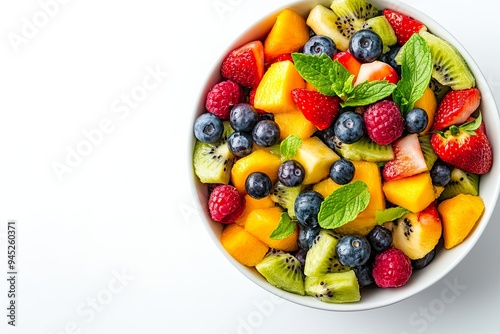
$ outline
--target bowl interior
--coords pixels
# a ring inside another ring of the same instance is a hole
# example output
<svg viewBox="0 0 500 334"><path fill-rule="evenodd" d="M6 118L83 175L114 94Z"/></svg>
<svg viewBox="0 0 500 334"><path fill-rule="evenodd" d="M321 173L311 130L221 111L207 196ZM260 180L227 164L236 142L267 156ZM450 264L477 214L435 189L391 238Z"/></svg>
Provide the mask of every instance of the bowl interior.
<svg viewBox="0 0 500 334"><path fill-rule="evenodd" d="M206 207L208 196L207 187L199 182L193 172L190 181L194 196L194 205L200 210L203 221L211 238L230 263L249 279L266 290L295 303L324 310L349 311L365 310L389 305L403 300L427 288L442 278L456 266L466 255L478 240L490 219L497 200L499 187L499 173L500 165L494 161L492 169L489 173L481 177L480 186L480 194L485 204L485 210L480 222L463 243L450 250L441 250L432 263L422 270L414 272L413 276L405 286L395 289L363 288L361 302L349 304L330 304L319 301L311 297L304 297L289 293L273 287L254 269L242 265L233 259L220 244L219 240L222 229L222 225L211 220ZM429 16L409 6L398 1L384 0L369 0L378 8L389 8L403 13L425 23L431 32L445 39L456 47L468 63L476 79L477 87L482 93L481 109L489 138L493 148L493 157L500 156L500 140L499 135L500 122L497 108L493 96L484 76L469 54L452 35ZM204 83L203 88L198 95L198 102L192 116L192 124L197 116L204 111L204 104L206 95L210 88L222 79L220 75L220 65L225 55L235 48L251 40L264 38L270 30L279 11L286 7L305 15L318 3L328 7L332 0L326 1L293 1L258 21L239 36L222 54ZM192 154L194 143L194 136L189 131L188 165L192 167Z"/></svg>

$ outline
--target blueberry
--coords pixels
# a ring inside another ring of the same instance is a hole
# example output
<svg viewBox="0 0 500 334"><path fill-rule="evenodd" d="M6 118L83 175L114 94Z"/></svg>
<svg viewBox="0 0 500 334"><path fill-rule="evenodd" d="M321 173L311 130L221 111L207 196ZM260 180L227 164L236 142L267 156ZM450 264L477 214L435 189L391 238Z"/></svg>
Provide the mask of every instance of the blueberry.
<svg viewBox="0 0 500 334"><path fill-rule="evenodd" d="M351 267L364 265L370 259L371 249L370 244L366 238L358 235L350 234L342 237L338 242L336 246L336 253L339 260L342 265Z"/></svg>
<svg viewBox="0 0 500 334"><path fill-rule="evenodd" d="M320 130L315 133L315 137L316 136L326 145L330 148L330 149L335 150L335 138L334 125L332 124L331 126L323 130Z"/></svg>
<svg viewBox="0 0 500 334"><path fill-rule="evenodd" d="M269 195L272 187L272 183L268 175L264 173L260 172L254 172L249 175L246 180L245 185L245 189L248 195L256 199L260 199L265 197Z"/></svg>
<svg viewBox="0 0 500 334"><path fill-rule="evenodd" d="M421 259L411 260L411 262L413 269L417 269L415 270L421 269L428 265L434 258L436 254L436 248L435 248L427 254L422 258Z"/></svg>
<svg viewBox="0 0 500 334"><path fill-rule="evenodd" d="M432 180L433 185L438 186L446 186L449 182L451 179L451 170L449 166L442 161L441 160L437 160L434 164L430 171L430 175Z"/></svg>
<svg viewBox="0 0 500 334"><path fill-rule="evenodd" d="M363 63L367 63L372 62L378 58L382 53L383 48L383 44L382 40L379 35L372 30L368 29L361 29L354 33L351 38L349 44L349 52L359 61Z"/></svg>
<svg viewBox="0 0 500 334"><path fill-rule="evenodd" d="M333 181L339 185L343 185L351 182L354 176L355 168L352 162L346 159L342 158L333 163L330 169L330 176Z"/></svg>
<svg viewBox="0 0 500 334"><path fill-rule="evenodd" d="M391 46L389 51L380 55L379 60L384 62L388 64L395 69L398 75L400 76L401 74L401 66L396 63L395 58L398 53L399 53L401 46L397 45Z"/></svg>
<svg viewBox="0 0 500 334"><path fill-rule="evenodd" d="M372 265L370 264L365 264L360 266L356 266L352 268L354 271L356 275L359 285L362 287L368 286L375 282L372 273Z"/></svg>
<svg viewBox="0 0 500 334"><path fill-rule="evenodd" d="M391 230L379 225L377 225L368 233L367 238L372 248L376 253L380 253L387 249L391 246L393 238Z"/></svg>
<svg viewBox="0 0 500 334"><path fill-rule="evenodd" d="M217 141L221 138L224 128L223 123L221 119L215 115L211 113L204 113L199 116L195 121L194 126L194 133L196 138L201 141L205 143L213 143Z"/></svg>
<svg viewBox="0 0 500 334"><path fill-rule="evenodd" d="M308 252L303 249L299 248L299 249L292 254L292 255L296 257L296 258L302 265L303 267L305 264L305 260Z"/></svg>
<svg viewBox="0 0 500 334"><path fill-rule="evenodd" d="M251 135L247 133L241 132L235 132L231 134L227 140L228 148L235 156L239 157L243 157L251 153L252 151L253 140Z"/></svg>
<svg viewBox="0 0 500 334"><path fill-rule="evenodd" d="M334 124L334 128L335 136L342 142L347 144L351 144L357 141L362 138L365 132L363 117L359 114L355 112L351 111L346 111L338 116L337 120Z"/></svg>
<svg viewBox="0 0 500 334"><path fill-rule="evenodd" d="M300 225L299 226L299 231L298 240L297 240L299 248L308 251L311 247L315 238L316 238L319 233L321 229L319 225L317 225L313 227L308 227Z"/></svg>
<svg viewBox="0 0 500 334"><path fill-rule="evenodd" d="M296 198L294 204L294 208L297 220L301 224L308 227L314 227L318 225L318 215L320 208L321 204L324 199L322 195L315 191L306 191L299 194Z"/></svg>
<svg viewBox="0 0 500 334"><path fill-rule="evenodd" d="M251 132L259 120L259 116L254 107L249 104L245 103L240 103L236 105L231 109L229 120L231 126L235 131L244 132Z"/></svg>
<svg viewBox="0 0 500 334"><path fill-rule="evenodd" d="M427 114L425 110L420 108L414 108L407 113L405 119L406 128L409 133L419 133L425 130L428 124L429 119Z"/></svg>
<svg viewBox="0 0 500 334"><path fill-rule="evenodd" d="M252 135L254 141L257 145L265 147L269 147L277 143L280 137L280 130L278 125L275 121L269 120L260 120L255 126L253 130Z"/></svg>
<svg viewBox="0 0 500 334"><path fill-rule="evenodd" d="M274 121L275 120L274 115L275 114L269 113L261 113L263 114L259 114L259 121L262 120L270 120Z"/></svg>
<svg viewBox="0 0 500 334"><path fill-rule="evenodd" d="M310 55L318 55L327 54L331 59L337 51L336 46L334 42L330 37L326 36L319 35L315 35L309 39L306 43L303 48L303 53Z"/></svg>
<svg viewBox="0 0 500 334"><path fill-rule="evenodd" d="M294 160L287 160L280 165L278 171L278 178L285 186L290 187L294 187L299 186L303 182L305 175L305 171L302 165L298 161Z"/></svg>

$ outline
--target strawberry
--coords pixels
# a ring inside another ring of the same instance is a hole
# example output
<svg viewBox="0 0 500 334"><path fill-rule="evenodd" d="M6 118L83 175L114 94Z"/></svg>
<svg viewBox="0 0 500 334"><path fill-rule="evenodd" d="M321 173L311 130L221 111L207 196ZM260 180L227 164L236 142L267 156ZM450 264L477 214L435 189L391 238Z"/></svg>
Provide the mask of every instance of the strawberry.
<svg viewBox="0 0 500 334"><path fill-rule="evenodd" d="M389 9L385 9L383 12L384 15L389 22L393 29L397 37L398 44L402 45L405 44L414 33L418 33L423 30L427 30L427 27L422 23L410 17Z"/></svg>
<svg viewBox="0 0 500 334"><path fill-rule="evenodd" d="M262 42L257 40L248 43L232 51L223 61L221 68L221 73L224 78L235 82L244 87L252 88L257 87L264 74L264 50Z"/></svg>
<svg viewBox="0 0 500 334"><path fill-rule="evenodd" d="M361 65L361 63L350 53L346 51L341 51L343 52L339 52L334 55L333 60L338 60L340 64L347 68L348 71L355 76L358 75Z"/></svg>
<svg viewBox="0 0 500 334"><path fill-rule="evenodd" d="M337 117L339 108L339 98L335 96L327 96L313 90L298 88L291 91L292 98L296 105L302 112L305 118L315 125L319 130L323 130L329 127Z"/></svg>
<svg viewBox="0 0 500 334"><path fill-rule="evenodd" d="M428 170L427 165L425 161L417 134L411 134L396 140L393 144L393 148L395 156L393 160L388 161L384 166L382 173L384 180L387 181L394 180L415 175Z"/></svg>
<svg viewBox="0 0 500 334"><path fill-rule="evenodd" d="M452 125L458 125L466 122L470 115L479 107L481 96L480 92L476 87L464 90L451 90L444 96L438 108L432 130L437 131L445 129Z"/></svg>
<svg viewBox="0 0 500 334"><path fill-rule="evenodd" d="M370 82L380 80L385 80L391 83L395 84L399 81L399 77L396 71L393 67L386 63L381 61L376 60L370 63L365 63L360 66L360 70L354 83L354 87L355 86L362 83L366 81Z"/></svg>
<svg viewBox="0 0 500 334"><path fill-rule="evenodd" d="M481 113L478 118L471 122L466 123L460 126L452 125L447 131L434 133L431 138L431 144L435 152L441 160L463 171L475 174L485 174L492 168L492 149L488 138L483 130Z"/></svg>

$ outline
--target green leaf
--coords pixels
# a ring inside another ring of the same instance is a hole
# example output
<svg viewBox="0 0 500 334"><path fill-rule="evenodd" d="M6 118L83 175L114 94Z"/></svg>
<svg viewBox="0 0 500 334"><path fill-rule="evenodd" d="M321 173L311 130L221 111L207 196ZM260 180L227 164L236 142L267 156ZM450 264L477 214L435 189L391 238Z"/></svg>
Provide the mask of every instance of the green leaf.
<svg viewBox="0 0 500 334"><path fill-rule="evenodd" d="M285 157L285 159L290 159L294 157L302 144L302 139L292 134L288 136L281 142L280 147L280 151L281 155Z"/></svg>
<svg viewBox="0 0 500 334"><path fill-rule="evenodd" d="M334 60L332 65L331 80L333 81L332 85L332 89L336 92L336 96L337 95L343 99L350 94L353 89L353 84L355 76L348 71L338 60Z"/></svg>
<svg viewBox="0 0 500 334"><path fill-rule="evenodd" d="M374 81L370 82L366 81L354 87L347 97L344 101L340 103L342 107L353 106L351 107L360 106L371 104L380 100L392 94L396 87L397 86L385 80L383 81Z"/></svg>
<svg viewBox="0 0 500 334"><path fill-rule="evenodd" d="M339 227L355 219L360 212L366 208L370 200L370 194L367 185L361 181L356 181L338 188L322 202L318 216L319 225L323 228L334 229Z"/></svg>
<svg viewBox="0 0 500 334"><path fill-rule="evenodd" d="M276 240L280 240L285 238L291 235L295 232L296 227L296 223L290 219L289 214L285 211L281 213L281 215L280 220L278 225L275 230L271 233L270 238Z"/></svg>
<svg viewBox="0 0 500 334"><path fill-rule="evenodd" d="M473 132L473 135L476 135L475 130L477 130L480 126L482 122L482 115L480 112L478 116L474 121L468 122L460 126L459 127L460 130L465 131L469 133Z"/></svg>
<svg viewBox="0 0 500 334"><path fill-rule="evenodd" d="M377 211L376 214L376 221L379 225L384 223L387 222L395 220L403 216L410 211L404 208L400 207L392 207L394 208L389 208L381 211Z"/></svg>
<svg viewBox="0 0 500 334"><path fill-rule="evenodd" d="M416 101L421 98L429 84L431 78L433 66L432 55L429 47L423 38L418 34L413 34L411 38L405 43L402 53L401 60L401 77L393 94L393 99L399 106L403 115L412 109Z"/></svg>
<svg viewBox="0 0 500 334"><path fill-rule="evenodd" d="M292 57L296 69L302 77L305 80L314 86L321 93L328 96L332 96L336 95L333 85L335 80L331 79L335 72L333 62L331 58L324 53L320 56L314 55L308 55L300 53L293 53Z"/></svg>

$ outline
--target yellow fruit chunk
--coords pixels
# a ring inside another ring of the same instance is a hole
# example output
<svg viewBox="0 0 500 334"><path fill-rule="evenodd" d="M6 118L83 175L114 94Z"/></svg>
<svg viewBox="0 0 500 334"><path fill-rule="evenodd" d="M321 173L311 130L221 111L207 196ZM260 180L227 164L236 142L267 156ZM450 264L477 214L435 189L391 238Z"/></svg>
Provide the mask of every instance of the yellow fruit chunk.
<svg viewBox="0 0 500 334"><path fill-rule="evenodd" d="M290 9L284 9L277 16L276 21L264 42L264 53L266 62L270 61L282 54L295 52L300 50L309 39L309 29L304 18L294 11Z"/></svg>
<svg viewBox="0 0 500 334"><path fill-rule="evenodd" d="M265 150L257 150L238 160L233 166L231 173L231 181L232 183L240 193L246 194L245 185L246 180L249 175L254 172L262 172L268 175L273 183L277 180L278 170L281 163L281 159L280 156L275 155Z"/></svg>
<svg viewBox="0 0 500 334"><path fill-rule="evenodd" d="M416 175L400 179L385 182L383 186L383 190L387 200L392 203L407 209L415 213L419 212L426 208L430 203L434 201L436 195L429 172L425 172Z"/></svg>
<svg viewBox="0 0 500 334"><path fill-rule="evenodd" d="M285 61L277 62L271 65L264 75L256 90L254 100L254 107L271 113L281 113L299 111L292 98L291 91L296 88L305 88L305 82L295 68L292 62L286 59Z"/></svg>
<svg viewBox="0 0 500 334"><path fill-rule="evenodd" d="M361 212L354 221L352 221L334 230L341 234L357 233L363 235L367 235L376 224L376 212L385 209L385 198L382 189L380 170L376 163L363 161L352 161L355 167L355 173L353 179L353 181L357 180L362 181L366 184L370 193L370 200L366 209ZM342 186L337 184L330 178L328 178L312 186L313 189L323 195L325 198Z"/></svg>
<svg viewBox="0 0 500 334"><path fill-rule="evenodd" d="M444 247L448 249L452 248L461 243L469 234L480 218L484 210L484 204L481 197L468 194L460 194L444 201L438 205L438 211L441 217L443 228Z"/></svg>
<svg viewBox="0 0 500 334"><path fill-rule="evenodd" d="M317 35L324 35L330 37L334 41L336 46L338 50L343 51L347 51L349 44L349 38L343 35L336 26L335 23L339 18L331 9L319 4L311 10L307 18L306 23Z"/></svg>
<svg viewBox="0 0 500 334"><path fill-rule="evenodd" d="M317 129L312 123L305 118L302 112L298 110L299 111L295 111L284 113L275 114L275 122L279 125L280 131L280 141L292 134L302 139L309 138Z"/></svg>
<svg viewBox="0 0 500 334"><path fill-rule="evenodd" d="M303 141L301 146L293 159L299 162L304 167L305 173L305 177L303 183L305 185L318 183L320 181L328 177L330 168L333 163L340 158L337 154L326 145L317 137L311 137L304 140Z"/></svg>
<svg viewBox="0 0 500 334"><path fill-rule="evenodd" d="M297 250L298 248L297 240L298 236L298 229L296 226L294 234L280 240L271 239L270 236L279 224L281 217L282 209L278 207L273 207L266 209L256 209L251 212L248 217L245 224L245 228L248 232L267 245L272 248L289 252Z"/></svg>
<svg viewBox="0 0 500 334"><path fill-rule="evenodd" d="M247 266L254 266L260 262L264 257L268 250L268 246L261 242L242 227L235 224L231 224L226 226L221 235L221 243L228 253L239 262Z"/></svg>
<svg viewBox="0 0 500 334"><path fill-rule="evenodd" d="M414 103L414 108L420 108L426 111L428 118L428 124L426 128L420 135L426 134L432 126L434 122L435 113L436 113L438 105L436 97L432 89L427 87L422 97Z"/></svg>
<svg viewBox="0 0 500 334"><path fill-rule="evenodd" d="M308 90L318 91L317 88L308 82L306 82L306 87L304 87Z"/></svg>
<svg viewBox="0 0 500 334"><path fill-rule="evenodd" d="M270 208L275 206L275 202L272 200L270 195L267 196L261 199L256 199L252 197L247 194L243 197L245 197L245 207L241 214L235 221L235 223L241 226L244 226L250 212L256 209L261 209Z"/></svg>

